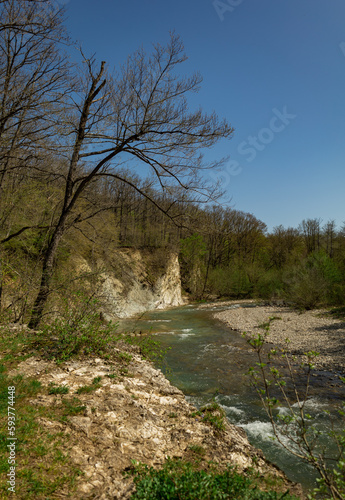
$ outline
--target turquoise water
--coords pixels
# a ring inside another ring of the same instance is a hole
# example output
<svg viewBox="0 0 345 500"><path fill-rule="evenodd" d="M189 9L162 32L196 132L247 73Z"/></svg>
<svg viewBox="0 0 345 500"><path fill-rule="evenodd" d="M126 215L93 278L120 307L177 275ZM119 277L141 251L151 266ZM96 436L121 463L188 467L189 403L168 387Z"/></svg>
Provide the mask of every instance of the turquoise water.
<svg viewBox="0 0 345 500"><path fill-rule="evenodd" d="M249 367L255 365L257 357L239 333L231 330L212 317L212 313L228 307L217 306L212 309L203 309L198 306L186 306L180 308L147 313L138 320L122 321L120 327L124 329L146 332L151 331L164 348L171 348L167 353L165 363L162 369L171 383L183 391L189 401L198 407L210 401L213 397L223 407L230 422L240 426L245 430L251 443L258 448L262 449L267 459L279 466L291 480L302 483L306 489L315 486L315 475L310 467L286 452L277 442L273 441L273 434L271 426L254 389L250 386L247 374ZM323 413L326 409L333 412L334 408L344 397L344 390L334 374L322 372L312 379L313 384L306 408L315 420L316 425L326 428L330 418ZM341 424L335 415L336 426ZM285 412L283 407L277 411Z"/></svg>

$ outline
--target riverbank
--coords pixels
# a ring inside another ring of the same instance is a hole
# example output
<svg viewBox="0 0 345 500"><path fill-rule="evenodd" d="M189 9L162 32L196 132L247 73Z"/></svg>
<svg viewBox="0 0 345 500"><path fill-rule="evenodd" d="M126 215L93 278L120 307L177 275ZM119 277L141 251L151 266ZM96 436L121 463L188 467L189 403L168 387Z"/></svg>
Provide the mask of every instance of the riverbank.
<svg viewBox="0 0 345 500"><path fill-rule="evenodd" d="M251 302L254 306L256 301L243 301L243 306L237 301L230 301L221 305L229 305L229 309L214 314L215 318L223 322L229 327L242 333L255 334L264 332L259 326L266 322L271 318L276 318L270 325L270 329L267 341L273 344L286 347L285 339L289 339L288 349L295 354L301 356L308 351L315 351L320 353L315 362L315 369L320 370L325 370L345 375L345 321L325 316L326 310L316 310L299 312L283 306L268 306L258 305L254 307L245 307L245 303ZM234 309L233 304L240 304Z"/></svg>
<svg viewBox="0 0 345 500"><path fill-rule="evenodd" d="M69 482L53 491L60 498L71 496L75 499L99 498L104 500L112 498L124 500L130 498L134 488L131 477L124 477L123 473L131 467L133 460L157 467L161 466L169 456L188 460L201 458L203 462L212 461L222 468L228 463L244 472L253 466L261 477L270 476L275 483L280 480L280 489L300 494L301 490L286 479L284 473L264 459L262 452L250 445L244 431L224 420L224 429L220 431L196 413L196 408L188 403L180 390L170 384L161 371L154 368L150 362L142 358L138 347L120 343L114 350L110 360L93 356L76 358L59 364L26 349L23 343L19 352L10 354L7 349L2 352L1 362L9 362L6 385L16 385L22 399L26 392L17 385L33 379L36 395L27 398L28 409L23 406L17 406L18 415L25 416L25 412L30 411L36 422L37 437L26 437L18 450L17 463L18 476L37 478L38 471L47 466L48 470L42 480L55 482L64 473L77 471L72 492ZM26 335L25 331L20 331L14 326L2 329L2 337L13 338L18 333ZM51 439L58 444L57 462L50 464ZM17 498L28 498L22 482L18 481ZM25 460L25 446L30 446L30 461ZM36 444L40 444L39 455L35 455ZM18 419L18 437L21 431L21 423ZM35 498L45 498L39 491ZM47 452L42 451L47 441ZM29 439L34 439L35 443L30 445Z"/></svg>

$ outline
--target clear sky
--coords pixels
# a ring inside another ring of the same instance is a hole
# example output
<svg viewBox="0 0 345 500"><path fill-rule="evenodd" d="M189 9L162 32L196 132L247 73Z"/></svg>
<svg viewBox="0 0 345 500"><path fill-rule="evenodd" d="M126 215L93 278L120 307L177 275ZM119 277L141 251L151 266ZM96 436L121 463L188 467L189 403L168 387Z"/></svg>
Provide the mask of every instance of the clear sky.
<svg viewBox="0 0 345 500"><path fill-rule="evenodd" d="M305 218L321 218L323 222L334 219L339 227L345 219L345 0L151 0L59 0L67 9L67 25L73 39L80 41L87 55L95 53L98 59L107 61L110 67L117 67L141 45L149 51L153 43L166 43L172 29L182 37L189 60L184 65L184 72L200 71L204 79L201 91L193 100L193 104L201 104L206 112L216 111L219 116L227 119L236 130L231 141L224 141L211 151L210 160L230 156L228 163L219 175L227 192L227 199L234 208L252 213L267 224L270 231L275 225L296 226Z"/></svg>

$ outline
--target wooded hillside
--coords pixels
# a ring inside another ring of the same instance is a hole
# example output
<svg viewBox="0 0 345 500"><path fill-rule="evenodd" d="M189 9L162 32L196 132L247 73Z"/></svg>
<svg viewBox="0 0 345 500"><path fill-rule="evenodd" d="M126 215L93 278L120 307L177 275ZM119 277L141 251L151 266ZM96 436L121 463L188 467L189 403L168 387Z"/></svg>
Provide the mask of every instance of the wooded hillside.
<svg viewBox="0 0 345 500"><path fill-rule="evenodd" d="M4 0L0 5L0 310L16 321L29 321L30 327L36 327L42 318L48 298L58 289L62 291L73 278L64 266L68 256L78 252L92 261L100 248L115 252L118 247L150 248L179 251L184 290L194 299L216 297L283 299L306 308L328 304L343 305L345 286L345 229L337 230L333 221L322 225L320 219L304 220L298 228L278 227L268 234L265 224L254 216L219 204L220 187L204 182L203 170L221 165L222 161L204 162L202 153L220 140L232 138L233 128L214 114L188 108L188 95L199 90L202 80L199 74L184 77L178 72L186 59L181 39L172 32L167 46L156 45L149 54L139 49L116 74L109 73L105 62L87 56L71 42L64 26L64 11L49 1Z"/></svg>

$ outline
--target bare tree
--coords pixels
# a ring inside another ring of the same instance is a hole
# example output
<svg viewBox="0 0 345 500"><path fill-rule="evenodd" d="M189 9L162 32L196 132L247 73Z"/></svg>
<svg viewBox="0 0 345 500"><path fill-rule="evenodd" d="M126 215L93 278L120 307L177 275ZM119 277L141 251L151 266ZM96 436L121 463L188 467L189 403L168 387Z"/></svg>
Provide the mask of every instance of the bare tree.
<svg viewBox="0 0 345 500"><path fill-rule="evenodd" d="M298 230L291 227L285 228L281 225L280 225L273 228L273 232L268 237L268 241L269 245L268 247L271 265L278 268L278 269L282 269L291 258L295 250L298 248L301 237L300 236Z"/></svg>
<svg viewBox="0 0 345 500"><path fill-rule="evenodd" d="M36 17L29 18L31 17L24 18L7 16L8 9L12 7L12 2L8 0L0 0L0 14L1 12L0 20L0 33L5 30L11 29L11 30L23 33L32 34L37 34L37 29L42 29L42 22ZM35 5L47 12L48 9L51 16L54 15L58 17L65 10L59 4L58 0L16 0L16 5L20 10L24 9L31 8Z"/></svg>
<svg viewBox="0 0 345 500"><path fill-rule="evenodd" d="M106 70L104 61L97 70L94 59L84 61L87 74L83 82L84 90L80 102L76 103L75 112L71 117L72 130L75 130L75 139L70 151L69 167L65 179L64 198L59 218L52 232L44 259L40 289L34 305L29 327L37 327L49 294L55 255L65 231L79 219L78 203L82 195L97 179L114 178L129 184L129 180L122 177L118 167L125 159L141 171L148 168L155 176L157 183L163 190L178 185L195 192L206 200L213 194L200 179L199 173L204 169L218 164L207 165L203 162L202 149L212 147L219 139L232 137L233 129L226 121L220 121L215 114L204 114L202 110L190 111L187 102L187 95L198 90L202 79L197 73L188 79L176 75L176 68L186 60L183 45L178 36L171 34L170 43L165 47L156 44L150 57L141 50L130 57L118 75L106 78ZM138 186L132 185L133 189L141 192Z"/></svg>
<svg viewBox="0 0 345 500"><path fill-rule="evenodd" d="M1 21L7 28L0 31L0 190L3 186L6 176L23 168L26 172L29 166L39 168L37 164L43 148L47 146L52 135L56 130L57 112L67 91L67 84L68 65L66 59L57 46L57 40L67 38L63 27L61 13L52 12L47 4L43 6L34 2L26 2L18 0L7 0L0 6ZM14 26L31 26L29 33Z"/></svg>
<svg viewBox="0 0 345 500"><path fill-rule="evenodd" d="M303 220L299 226L299 231L303 234L306 246L307 252L308 254L320 249L320 238L321 228L320 230L321 219L317 218L311 219Z"/></svg>
<svg viewBox="0 0 345 500"><path fill-rule="evenodd" d="M334 242L336 235L336 225L334 220L331 220L327 222L323 228L323 234L325 238L326 242L326 251L329 257L333 259L334 251Z"/></svg>
<svg viewBox="0 0 345 500"><path fill-rule="evenodd" d="M41 214L34 222L30 216L24 220L24 201L30 189L27 179L46 177L52 174L51 165L56 151L56 143L52 146L52 139L56 132L58 113L66 93L71 86L71 81L67 77L69 63L56 44L69 41L63 25L63 11L55 8L48 0L37 1L17 0L2 0L0 4L0 244L9 241L35 226L39 229L42 225ZM0 302L2 288L1 269L0 271ZM0 254L0 270L2 265L2 260Z"/></svg>

